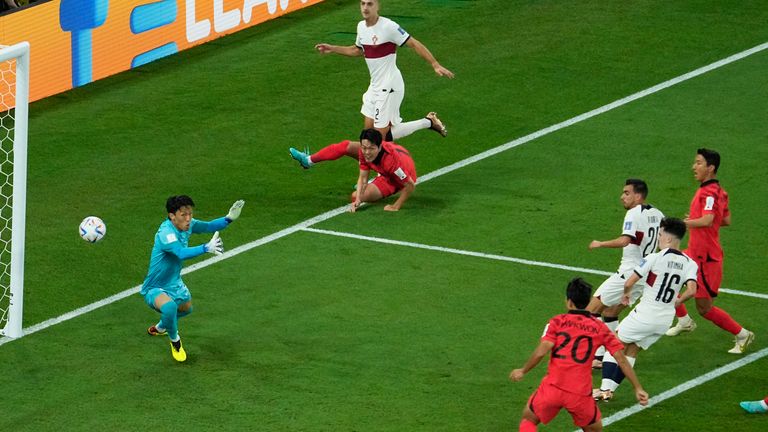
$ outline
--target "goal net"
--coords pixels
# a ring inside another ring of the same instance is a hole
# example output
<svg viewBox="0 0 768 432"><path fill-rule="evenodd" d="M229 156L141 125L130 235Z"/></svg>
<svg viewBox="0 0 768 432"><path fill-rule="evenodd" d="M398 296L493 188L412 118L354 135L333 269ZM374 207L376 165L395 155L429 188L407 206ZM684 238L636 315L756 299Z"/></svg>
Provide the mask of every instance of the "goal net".
<svg viewBox="0 0 768 432"><path fill-rule="evenodd" d="M22 336L22 317L25 228L27 152L28 97L29 89L29 43L23 42L12 46L0 46L0 336L17 338Z"/></svg>

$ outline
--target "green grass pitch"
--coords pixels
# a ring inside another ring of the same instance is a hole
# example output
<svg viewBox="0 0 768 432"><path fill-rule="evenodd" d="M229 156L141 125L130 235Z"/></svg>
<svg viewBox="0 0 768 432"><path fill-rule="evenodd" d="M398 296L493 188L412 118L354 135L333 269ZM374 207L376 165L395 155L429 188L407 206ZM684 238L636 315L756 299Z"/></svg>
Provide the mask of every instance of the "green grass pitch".
<svg viewBox="0 0 768 432"><path fill-rule="evenodd" d="M158 319L137 294L0 347L0 431L138 430L243 431L516 431L521 408L547 368L542 364L521 383L509 383L507 373L528 359L548 318L563 311L564 285L578 274L597 286L603 276L303 232L297 232L185 276L196 310L179 324L190 360L175 365L165 339L145 336L145 328ZM221 234L229 250L346 204L358 172L351 158L302 170L288 155L288 146L318 148L360 134L359 103L369 77L362 59L317 55L314 43L352 44L359 11L355 1L330 1L120 75L31 104L24 325L28 327L140 284L167 196L186 192L196 200L196 217L209 219L223 215L235 199L247 200L241 219ZM768 295L763 279L768 235L764 222L768 143L768 52L764 51L631 103L419 185L401 213L389 214L378 203L319 223L315 228L607 271L618 266L620 250L586 250L590 240L615 238L624 212L618 198L625 178L642 177L650 183L649 201L670 216L684 216L696 187L690 168L697 147L717 148L724 158L719 177L730 194L734 225L721 231L726 257L723 287ZM442 64L457 74L454 80L440 78L410 49L397 52L408 90L400 113L406 121L436 110L449 127L448 139L426 131L402 139L423 175L768 41L768 10L761 1L612 1L386 0L381 10L429 47ZM737 402L766 396L765 357L606 427L611 431L764 431L768 417L744 415ZM730 336L699 318L699 330L675 339L664 338L638 359L637 373L652 396L732 362ZM724 293L716 302L758 335L752 352L766 348L768 300ZM87 215L99 215L109 227L105 240L92 246L76 236L78 223ZM624 384L613 402L601 406L604 418L634 405L630 385ZM573 431L569 415L562 413L542 431Z"/></svg>

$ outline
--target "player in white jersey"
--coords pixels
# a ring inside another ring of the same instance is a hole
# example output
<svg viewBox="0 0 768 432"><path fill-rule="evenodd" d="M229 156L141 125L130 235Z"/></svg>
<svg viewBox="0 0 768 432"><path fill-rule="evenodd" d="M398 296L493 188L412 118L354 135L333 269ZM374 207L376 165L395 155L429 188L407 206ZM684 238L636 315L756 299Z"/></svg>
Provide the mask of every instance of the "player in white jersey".
<svg viewBox="0 0 768 432"><path fill-rule="evenodd" d="M408 46L431 65L437 75L453 78L454 74L439 63L426 46L414 38L394 21L379 15L379 0L360 0L360 7L363 20L358 23L355 45L341 46L319 43L314 47L322 54L333 53L353 57L364 56L371 77L369 86L363 97L361 112L364 116L364 129L376 128L387 141L393 141L419 130L429 128L446 137L447 131L435 112L429 112L425 118L403 123L400 114L400 106L404 98L405 86L401 73L396 64L397 47ZM345 155L357 159L360 145L357 141L345 140L339 143L332 144L311 155L307 149L303 152L293 148L289 149L291 156L295 159L306 169L319 162L338 159Z"/></svg>
<svg viewBox="0 0 768 432"><path fill-rule="evenodd" d="M625 356L633 366L640 349L646 350L664 334L671 324L675 315L675 308L696 294L698 265L680 250L680 243L686 232L686 225L681 219L666 218L661 221L659 233L659 245L663 250L649 255L636 267L625 282L622 304L629 305L634 285L643 279L644 287L640 301L617 328L617 336L625 346ZM601 400L609 400L624 377L616 362L607 352L603 362L603 378L600 388L592 392L595 398ZM687 290L678 297L683 285Z"/></svg>
<svg viewBox="0 0 768 432"><path fill-rule="evenodd" d="M623 248L621 261L619 269L599 286L586 310L597 316L602 315L602 319L611 330L615 330L618 325L618 315L626 306L621 304L625 281L631 274L634 267L640 263L642 258L657 250L659 224L664 216L662 212L645 202L648 192L648 185L641 179L626 179L620 198L623 206L627 210L623 223L621 235L613 240L605 241L594 240L589 244L590 249L605 247L612 248ZM632 292L631 304L637 300L642 290L642 284L637 284ZM598 351L593 367L600 367L600 361L604 351L601 347Z"/></svg>

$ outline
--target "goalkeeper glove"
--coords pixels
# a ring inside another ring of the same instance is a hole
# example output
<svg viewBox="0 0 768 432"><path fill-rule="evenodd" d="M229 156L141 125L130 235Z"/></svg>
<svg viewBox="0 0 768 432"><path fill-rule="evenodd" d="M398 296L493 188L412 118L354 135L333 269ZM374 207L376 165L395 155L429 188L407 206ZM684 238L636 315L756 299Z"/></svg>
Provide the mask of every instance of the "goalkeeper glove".
<svg viewBox="0 0 768 432"><path fill-rule="evenodd" d="M216 255L221 255L223 252L223 242L219 236L219 232L216 231L210 241L204 245L206 252Z"/></svg>
<svg viewBox="0 0 768 432"><path fill-rule="evenodd" d="M232 221L236 220L240 215L242 209L244 205L244 200L237 200L231 207L227 215L226 214L226 219L231 222Z"/></svg>

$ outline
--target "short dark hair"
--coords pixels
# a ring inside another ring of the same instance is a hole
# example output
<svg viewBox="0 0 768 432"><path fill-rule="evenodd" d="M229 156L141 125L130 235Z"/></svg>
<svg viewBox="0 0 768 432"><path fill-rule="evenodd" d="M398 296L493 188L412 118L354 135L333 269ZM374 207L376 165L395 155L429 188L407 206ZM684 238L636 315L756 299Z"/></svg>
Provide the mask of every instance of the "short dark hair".
<svg viewBox="0 0 768 432"><path fill-rule="evenodd" d="M664 229L666 233L674 235L678 239L682 240L686 233L686 226L683 220L676 218L666 217L661 220L660 224L660 228Z"/></svg>
<svg viewBox="0 0 768 432"><path fill-rule="evenodd" d="M382 137L381 133L377 130L373 128L368 128L370 129L365 129L361 132L360 137L360 142L367 140L374 144L378 147L380 147L382 142Z"/></svg>
<svg viewBox="0 0 768 432"><path fill-rule="evenodd" d="M166 204L166 209L168 213L175 213L182 207L187 206L194 207L195 205L193 201L189 196L185 195L181 195L177 196L172 196L167 199Z"/></svg>
<svg viewBox="0 0 768 432"><path fill-rule="evenodd" d="M568 284L566 291L566 296L568 300L571 300L578 309L585 309L590 302L592 290L592 285L585 281L583 278L578 277L571 280Z"/></svg>
<svg viewBox="0 0 768 432"><path fill-rule="evenodd" d="M697 154L702 156L705 160L708 165L713 165L715 168L714 172L717 173L720 163L720 156L718 152L714 150L705 148L700 148L697 150Z"/></svg>
<svg viewBox="0 0 768 432"><path fill-rule="evenodd" d="M639 179L635 179L631 178L626 180L625 185L633 185L633 192L640 194L644 198L646 198L648 194L648 187L645 181Z"/></svg>

